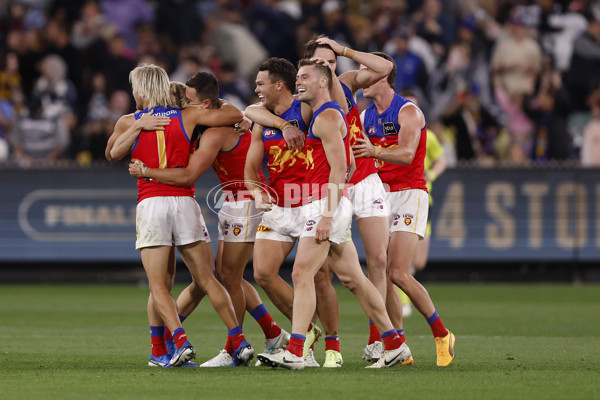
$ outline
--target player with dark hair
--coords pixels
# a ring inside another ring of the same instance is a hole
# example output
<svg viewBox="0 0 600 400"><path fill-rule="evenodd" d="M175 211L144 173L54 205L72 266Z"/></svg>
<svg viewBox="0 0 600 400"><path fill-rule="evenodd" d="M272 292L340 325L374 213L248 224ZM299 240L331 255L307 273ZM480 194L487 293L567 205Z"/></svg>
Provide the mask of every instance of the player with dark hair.
<svg viewBox="0 0 600 400"><path fill-rule="evenodd" d="M349 182L349 195L353 208L353 213L365 250L370 279L385 299L390 318L404 341L404 333L399 315L401 308L400 300L386 274L387 256L387 241L380 238L387 236L389 208L386 199L385 188L377 174L378 162L370 157L356 157L356 170ZM335 73L338 56L347 57L362 65L361 69L349 71L334 78L332 98L337 101L345 112L345 118L349 127L351 146L356 144L356 139L362 137L363 127L361 123L359 111L354 96L357 91L369 86L390 73L394 64L373 54L357 51L340 45L333 40L321 35L307 43L304 57L323 60L329 64ZM363 352L363 358L374 363L380 358L383 351L380 333L370 320L370 332L368 342Z"/></svg>
<svg viewBox="0 0 600 400"><path fill-rule="evenodd" d="M281 312L292 320L293 290L279 275L279 268L296 243L302 231L304 221L301 212L302 199L300 195L301 186L309 170L313 168L311 148L303 146L312 115L310 107L293 98L297 68L290 62L281 58L270 58L261 64L256 80L256 92L261 99L261 104L248 107L245 112L248 117L256 122L246 165L247 188L254 191L266 211L259 227L254 253L254 264L255 278ZM331 304L333 298L334 306L320 311L319 316L326 332L335 332L326 338L326 345L333 348L326 351L326 360L323 367L340 367L336 360L327 361L327 354L340 349L337 337L338 311L336 294L327 272L320 272L315 279L315 284L321 288L318 304ZM322 335L314 317L308 328L306 346L303 353L306 367L318 367L311 346ZM268 158L269 187L274 190L271 197L252 182L257 182L261 163L265 153ZM293 141L286 140L286 135L296 135ZM273 127L273 120L282 121Z"/></svg>
<svg viewBox="0 0 600 400"><path fill-rule="evenodd" d="M136 224L137 237L136 248L140 250L142 261L148 277L150 289L156 310L173 335L176 348L175 353L157 356L153 353L150 359L162 366L180 366L195 356L195 352L189 341L178 317L176 304L170 293L169 266L172 255L172 246L176 246L196 282L211 299L212 304L233 337L235 351L234 356L241 364L253 356L253 350L246 341L241 328L237 321L229 295L225 289L215 278L209 246L207 242L208 234L198 205L193 197L194 189L192 185L180 187L165 184L146 178L138 180L138 200ZM203 122L199 113L192 108L179 110L170 89L170 84L165 70L154 65L139 65L129 74L137 109L142 111L121 117L115 128L117 137L110 151L111 157L117 159L130 152L133 159L138 159L151 167L164 168L187 167L190 150L190 137L188 133ZM142 131L135 121L150 113L169 118L163 128L152 131ZM153 339L158 332L153 332L151 324L151 335Z"/></svg>
<svg viewBox="0 0 600 400"><path fill-rule="evenodd" d="M316 303L314 277L329 256L331 267L344 285L352 291L367 314L382 331L386 349L381 359L369 367L382 368L412 362L410 351L400 338L387 315L384 301L378 291L362 272L354 245L351 240L350 229L352 214L350 201L343 195L345 182L348 177L351 157L349 151L349 134L343 111L336 102L331 101L330 92L332 74L329 68L313 61L300 60L296 83L299 100L310 105L313 112L313 116L306 141L306 146L311 148L314 167L309 170L306 177L308 191L303 194L308 203L303 206L304 228L301 233L292 275L294 285L293 324L290 341L285 350L270 354L259 354L258 359L265 363L290 369L303 369L304 327L308 325L314 313Z"/></svg>
<svg viewBox="0 0 600 400"><path fill-rule="evenodd" d="M251 195L245 190L243 170L251 135L249 131L240 135L231 127L203 127L198 146L186 168L170 169L149 169L140 163L131 163L129 172L136 177L149 177L164 183L183 186L193 184L211 165L219 177L227 199L222 206L219 215L219 242L217 254L217 274L231 296L238 321L242 324L246 309L256 319L263 330L266 340L266 350L270 351L278 347L285 347L290 335L280 328L273 320L253 286L243 279L243 271L252 253L254 239L261 214L255 207ZM206 72L199 72L186 82L187 86L184 96L189 99L190 105L208 109L218 108L221 104L218 95L218 84L214 75ZM229 334L226 346L217 356L201 365L201 367L215 367L230 366L234 364L232 355L235 350ZM265 177L260 176L263 183Z"/></svg>
<svg viewBox="0 0 600 400"><path fill-rule="evenodd" d="M362 91L364 95L375 102L362 113L363 124L366 128L368 136L357 139L358 144L353 147L354 154L359 157L374 157L382 163L379 173L383 182L389 186L388 201L391 209L389 230L390 236L388 251L388 272L392 281L407 294L418 311L425 317L431 328L436 344L438 366L446 366L453 362L455 338L453 334L446 329L433 304L426 289L410 274L410 266L414 258L417 242L425 236L428 213L428 194L424 177L424 161L426 150L426 123L423 113L416 105L395 93L393 87L395 68L389 75ZM376 51L375 55L387 60L392 61L387 54Z"/></svg>

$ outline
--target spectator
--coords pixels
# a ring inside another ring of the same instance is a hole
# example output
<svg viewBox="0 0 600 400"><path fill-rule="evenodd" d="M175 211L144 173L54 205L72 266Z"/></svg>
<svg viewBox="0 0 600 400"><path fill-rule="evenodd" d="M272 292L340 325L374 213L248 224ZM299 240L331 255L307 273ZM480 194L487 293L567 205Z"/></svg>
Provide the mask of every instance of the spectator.
<svg viewBox="0 0 600 400"><path fill-rule="evenodd" d="M441 122L453 132L457 159L475 161L483 165L488 165L494 162L496 147L496 139L499 135L500 127L496 119L484 106L481 101L479 87L475 83L469 87L464 88L457 92L454 100L445 110Z"/></svg>
<svg viewBox="0 0 600 400"><path fill-rule="evenodd" d="M438 57L442 57L445 53L447 48L453 43L456 36L456 27L454 22L449 16L442 13L442 4L441 0L425 0L419 16L420 21L417 23L416 30L417 35L427 40L432 47L434 52Z"/></svg>
<svg viewBox="0 0 600 400"><path fill-rule="evenodd" d="M56 20L49 20L45 30L45 38L48 42L47 54L57 54L65 63L67 70L67 78L74 84L76 92L82 91L82 61L81 53L70 43L70 34L65 26ZM75 105L72 106L75 110Z"/></svg>
<svg viewBox="0 0 600 400"><path fill-rule="evenodd" d="M40 64L41 77L35 83L32 95L32 99L41 103L43 107L44 117L65 119L70 129L75 129L76 119L74 111L77 104L77 93L74 85L67 77L67 65L63 59L57 55L51 54L43 58ZM40 111L37 109L31 111ZM32 115L36 114L32 112Z"/></svg>
<svg viewBox="0 0 600 400"><path fill-rule="evenodd" d="M74 24L71 34L71 42L73 46L80 50L86 49L105 37L113 36L116 32L116 27L110 25L106 18L103 14L97 1L95 0L87 0L82 7L81 12L81 17Z"/></svg>
<svg viewBox="0 0 600 400"><path fill-rule="evenodd" d="M600 167L600 89L597 89L591 97L592 120L584 127L583 144L581 151L581 165L585 167Z"/></svg>
<svg viewBox="0 0 600 400"><path fill-rule="evenodd" d="M248 106L253 93L252 89L236 70L234 66L229 64L224 64L221 69L221 73L218 80L220 97L230 102L239 109L244 109Z"/></svg>
<svg viewBox="0 0 600 400"><path fill-rule="evenodd" d="M135 27L137 23L144 22L148 22L152 23L154 20L154 12L149 2L142 0L100 0L102 10L107 20L115 25L119 34L125 41L128 46L132 48L136 48L135 31Z"/></svg>
<svg viewBox="0 0 600 400"><path fill-rule="evenodd" d="M408 41L411 35L409 28L399 28L393 35L392 40L395 46L392 55L397 67L397 73L395 83L395 90L398 92L407 89L414 89L418 87L421 91L425 91L427 80L427 73L423 61L415 54L409 50Z"/></svg>
<svg viewBox="0 0 600 400"><path fill-rule="evenodd" d="M69 131L65 121L60 115L50 113L45 110L40 98L33 98L29 108L29 114L19 118L11 135L11 141L14 151L14 160L16 164L24 168L36 166L50 166L54 165L63 158L64 152L67 148L70 142Z"/></svg>
<svg viewBox="0 0 600 400"><path fill-rule="evenodd" d="M504 91L511 97L533 94L536 81L541 68L542 58L541 48L536 41L526 36L526 28L520 18L516 17L512 17L506 25L508 37L499 42L492 56L491 65L492 72L497 75Z"/></svg>

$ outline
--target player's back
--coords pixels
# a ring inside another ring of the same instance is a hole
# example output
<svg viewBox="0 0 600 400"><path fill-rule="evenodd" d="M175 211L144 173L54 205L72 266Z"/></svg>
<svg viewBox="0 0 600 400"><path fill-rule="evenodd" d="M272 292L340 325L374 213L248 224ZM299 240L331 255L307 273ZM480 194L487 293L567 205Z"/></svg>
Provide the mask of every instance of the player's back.
<svg viewBox="0 0 600 400"><path fill-rule="evenodd" d="M246 158L251 141L251 132L248 131L241 135L237 134L232 127L224 127L220 128L210 128L218 130L217 134L222 135L224 141L222 149L219 152L212 165L220 180L222 189L225 192L234 199L237 199L239 192L246 192L244 177L244 171ZM264 176L260 170L259 175L262 183L266 183Z"/></svg>
<svg viewBox="0 0 600 400"><path fill-rule="evenodd" d="M181 168L186 167L188 163L191 145L190 140L184 128L181 110L173 108L159 106L154 108L153 115L167 116L172 120L163 130L153 131L141 131L132 150L132 158L138 159L145 163L149 168ZM138 202L148 197L163 196L194 196L194 186L181 187L168 185L149 179L138 179ZM134 114L136 120L149 111L147 109Z"/></svg>

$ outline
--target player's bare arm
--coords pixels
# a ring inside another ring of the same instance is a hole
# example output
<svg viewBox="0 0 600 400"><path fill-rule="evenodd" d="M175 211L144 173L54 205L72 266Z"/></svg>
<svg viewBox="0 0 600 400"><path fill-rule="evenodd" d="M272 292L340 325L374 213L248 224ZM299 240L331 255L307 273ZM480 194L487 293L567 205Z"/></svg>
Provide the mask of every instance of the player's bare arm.
<svg viewBox="0 0 600 400"><path fill-rule="evenodd" d="M365 69L361 69L344 73L339 77L340 81L347 85L354 94L359 89L370 86L382 78L388 75L393 69L393 63L376 55L364 52L358 51L342 46L333 40L328 38L319 38L316 42L329 45L338 56L343 56L351 59L358 63L368 67Z"/></svg>
<svg viewBox="0 0 600 400"><path fill-rule="evenodd" d="M262 138L263 126L255 122L252 132L251 141L246 157L244 172L245 185L248 190L254 196L256 207L264 211L269 210L273 202L271 196L262 189L259 173L261 164L264 157L264 146Z"/></svg>
<svg viewBox="0 0 600 400"><path fill-rule="evenodd" d="M170 118L165 116L152 116L153 110L146 113L136 120L133 114L129 114L121 117L116 124L114 130L109 139L105 151L105 156L107 160L111 162L119 160L128 155L137 137L142 130L149 131L153 131L162 129L170 123Z"/></svg>
<svg viewBox="0 0 600 400"><path fill-rule="evenodd" d="M417 107L412 106L408 106L401 109L398 115L398 123L400 126L400 130L398 134L398 146L387 148L373 145L367 136L363 133L363 138L357 138L358 143L352 147L355 157L372 157L385 162L402 165L410 165L413 160L420 140L421 130L425 124L425 120L423 114Z"/></svg>
<svg viewBox="0 0 600 400"><path fill-rule="evenodd" d="M237 123L241 123L243 119L244 115L238 108L227 102L221 101L221 104L219 108L204 108L199 106L193 105L181 111L186 114L186 119L190 118L191 123L198 125L210 126L214 127L219 126L232 126ZM191 117L187 117L188 113Z"/></svg>
<svg viewBox="0 0 600 400"><path fill-rule="evenodd" d="M129 171L131 175L137 178L150 178L165 184L180 186L190 186L209 169L217 156L223 145L225 134L222 130L231 128L218 127L206 130L202 135L200 139L198 148L190 158L188 165L184 168L148 168L139 160L132 160L129 166Z"/></svg>
<svg viewBox="0 0 600 400"><path fill-rule="evenodd" d="M301 130L282 118L274 114L265 107L259 104L255 104L247 107L244 113L245 116L251 120L263 126L275 128L281 130L284 138L289 148L293 150L300 149L304 146L304 141L305 135ZM302 105L302 109L304 109L306 105Z"/></svg>
<svg viewBox="0 0 600 400"><path fill-rule="evenodd" d="M342 117L337 111L330 109L323 112L318 118L318 123L313 124L313 134L320 138L329 164L331 169L329 178L327 194L327 204L322 217L316 228L316 241L320 242L328 240L332 227L333 217L343 194L343 189L346 176L346 161L344 145L342 135L346 134L346 127L345 122Z"/></svg>

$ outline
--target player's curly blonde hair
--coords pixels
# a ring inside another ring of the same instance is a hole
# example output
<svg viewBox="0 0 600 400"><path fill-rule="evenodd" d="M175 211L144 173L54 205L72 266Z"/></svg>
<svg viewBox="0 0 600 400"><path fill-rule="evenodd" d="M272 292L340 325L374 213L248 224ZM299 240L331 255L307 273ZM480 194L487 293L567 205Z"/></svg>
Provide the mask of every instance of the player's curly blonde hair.
<svg viewBox="0 0 600 400"><path fill-rule="evenodd" d="M131 71L129 75L129 80L132 85L133 90L140 99L144 101L146 107L150 109L159 106L177 107L171 93L169 77L164 69L158 66L151 64L141 64Z"/></svg>
<svg viewBox="0 0 600 400"><path fill-rule="evenodd" d="M171 82L170 85L171 96L173 97L173 101L176 108L183 109L189 106L189 102L186 96L186 87L183 83L177 82Z"/></svg>

